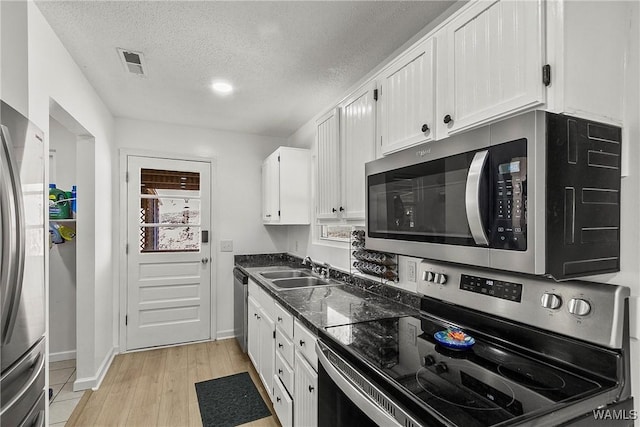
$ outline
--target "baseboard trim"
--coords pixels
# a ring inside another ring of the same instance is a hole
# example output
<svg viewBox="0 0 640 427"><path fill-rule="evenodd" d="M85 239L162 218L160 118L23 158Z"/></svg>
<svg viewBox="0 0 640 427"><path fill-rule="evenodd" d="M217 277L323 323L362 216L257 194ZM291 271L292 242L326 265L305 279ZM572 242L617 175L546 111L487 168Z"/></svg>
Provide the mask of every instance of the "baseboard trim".
<svg viewBox="0 0 640 427"><path fill-rule="evenodd" d="M55 362L69 360L76 359L76 350L72 350L70 351L58 352L49 354L49 362Z"/></svg>
<svg viewBox="0 0 640 427"><path fill-rule="evenodd" d="M106 355L99 369L94 377L77 378L74 383L73 390L76 391L91 389L95 391L98 390L112 363L114 358L118 353L119 348L117 346L112 348L110 352Z"/></svg>
<svg viewBox="0 0 640 427"><path fill-rule="evenodd" d="M219 331L218 330L216 339L218 340L231 338L235 337L235 333L233 329L231 329L229 330Z"/></svg>

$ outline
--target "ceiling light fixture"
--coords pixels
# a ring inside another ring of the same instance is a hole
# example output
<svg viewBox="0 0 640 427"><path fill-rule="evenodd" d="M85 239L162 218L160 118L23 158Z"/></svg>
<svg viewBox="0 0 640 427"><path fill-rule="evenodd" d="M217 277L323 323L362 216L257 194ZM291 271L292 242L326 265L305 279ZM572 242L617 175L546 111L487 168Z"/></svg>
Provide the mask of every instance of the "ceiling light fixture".
<svg viewBox="0 0 640 427"><path fill-rule="evenodd" d="M219 81L218 82L214 82L211 87L217 93L224 95L230 94L233 90L233 86L227 82Z"/></svg>

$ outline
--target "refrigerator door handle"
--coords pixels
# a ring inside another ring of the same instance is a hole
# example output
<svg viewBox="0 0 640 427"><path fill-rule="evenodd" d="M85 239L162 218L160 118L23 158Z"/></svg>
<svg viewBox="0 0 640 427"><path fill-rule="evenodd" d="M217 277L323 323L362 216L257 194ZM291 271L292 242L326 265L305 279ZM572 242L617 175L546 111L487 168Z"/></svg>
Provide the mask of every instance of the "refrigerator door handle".
<svg viewBox="0 0 640 427"><path fill-rule="evenodd" d="M5 206L2 212L2 222L3 244L8 243L2 249L3 263L5 267L2 278L7 287L2 309L2 322L1 341L3 345L9 343L18 313L18 307L20 303L25 260L25 242L24 209L22 197L22 189L19 172L12 154L13 146L8 129L0 124L0 130L2 142L2 174L8 171L8 176L2 176L2 183L4 187L0 191L1 196L5 198L3 205Z"/></svg>

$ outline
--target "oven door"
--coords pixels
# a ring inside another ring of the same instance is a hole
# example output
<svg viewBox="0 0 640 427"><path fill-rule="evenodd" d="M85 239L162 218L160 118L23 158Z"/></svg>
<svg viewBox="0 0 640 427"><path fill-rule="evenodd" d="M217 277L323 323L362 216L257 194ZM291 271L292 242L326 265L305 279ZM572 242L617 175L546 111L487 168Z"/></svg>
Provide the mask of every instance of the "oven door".
<svg viewBox="0 0 640 427"><path fill-rule="evenodd" d="M384 393L380 388L319 340L316 345L316 352L318 356L318 426L353 427L396 426L401 427L408 426L417 427L421 425L401 407Z"/></svg>

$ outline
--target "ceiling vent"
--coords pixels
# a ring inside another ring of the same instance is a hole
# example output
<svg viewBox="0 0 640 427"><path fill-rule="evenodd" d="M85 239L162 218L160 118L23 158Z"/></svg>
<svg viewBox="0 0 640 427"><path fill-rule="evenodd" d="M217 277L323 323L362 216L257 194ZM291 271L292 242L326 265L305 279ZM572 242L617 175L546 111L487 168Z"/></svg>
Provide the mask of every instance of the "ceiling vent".
<svg viewBox="0 0 640 427"><path fill-rule="evenodd" d="M130 73L142 77L147 77L146 67L146 63L143 56L141 52L137 52L118 48L118 53L126 71Z"/></svg>

